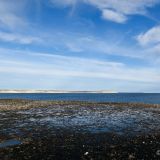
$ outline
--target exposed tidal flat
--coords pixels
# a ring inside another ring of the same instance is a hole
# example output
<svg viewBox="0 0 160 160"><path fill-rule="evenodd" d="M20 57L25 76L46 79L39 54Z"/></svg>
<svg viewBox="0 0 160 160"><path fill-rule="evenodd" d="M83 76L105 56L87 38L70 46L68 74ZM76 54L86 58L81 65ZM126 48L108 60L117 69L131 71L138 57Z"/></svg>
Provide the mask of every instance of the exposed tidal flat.
<svg viewBox="0 0 160 160"><path fill-rule="evenodd" d="M88 159L92 160L97 159L101 160L106 159L160 159L160 104L126 103L111 103L66 101L46 101L2 99L0 101L0 159L10 160L36 159Z"/></svg>

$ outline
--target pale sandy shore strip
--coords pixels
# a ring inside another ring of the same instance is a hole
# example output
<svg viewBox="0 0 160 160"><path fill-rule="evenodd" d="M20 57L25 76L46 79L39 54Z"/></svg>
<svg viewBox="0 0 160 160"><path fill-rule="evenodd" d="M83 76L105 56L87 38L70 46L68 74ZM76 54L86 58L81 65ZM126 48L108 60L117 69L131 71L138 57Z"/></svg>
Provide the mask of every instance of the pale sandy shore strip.
<svg viewBox="0 0 160 160"><path fill-rule="evenodd" d="M0 90L0 93L118 93L116 91L108 90L104 90L90 91L77 91L63 90L10 90L4 89L6 90Z"/></svg>

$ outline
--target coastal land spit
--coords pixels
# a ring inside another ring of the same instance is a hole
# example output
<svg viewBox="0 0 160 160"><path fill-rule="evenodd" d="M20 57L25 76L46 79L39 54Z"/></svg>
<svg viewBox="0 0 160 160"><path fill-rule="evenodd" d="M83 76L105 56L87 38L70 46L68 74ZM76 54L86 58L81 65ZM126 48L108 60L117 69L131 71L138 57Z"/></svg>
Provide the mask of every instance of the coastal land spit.
<svg viewBox="0 0 160 160"><path fill-rule="evenodd" d="M9 90L11 89L2 89L1 88L0 93L117 93L117 92L110 90L104 90L90 91L78 91L64 90L36 90L32 89L31 91L31 89L25 90L27 89L22 90L24 89L19 90L17 89Z"/></svg>

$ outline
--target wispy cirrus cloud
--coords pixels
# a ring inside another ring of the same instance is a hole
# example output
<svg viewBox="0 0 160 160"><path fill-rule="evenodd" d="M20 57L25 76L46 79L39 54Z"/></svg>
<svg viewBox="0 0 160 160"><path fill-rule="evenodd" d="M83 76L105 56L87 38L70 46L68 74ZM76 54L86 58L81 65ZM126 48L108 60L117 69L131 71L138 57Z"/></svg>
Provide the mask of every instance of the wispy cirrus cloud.
<svg viewBox="0 0 160 160"><path fill-rule="evenodd" d="M42 43L42 39L38 37L31 36L19 34L14 33L0 32L0 41L9 42L11 42L21 44L27 44L38 43Z"/></svg>
<svg viewBox="0 0 160 160"><path fill-rule="evenodd" d="M97 8L102 12L102 17L107 20L119 23L123 23L127 21L129 15L133 15L137 14L142 15L146 15L147 13L147 8L153 7L155 4L159 3L159 0L136 0L138 1L132 0L122 0L124 1L116 0L78 0L65 0L61 1L57 0L50 0L54 5L69 6L73 6L77 4L78 3L84 3L89 4L96 7Z"/></svg>
<svg viewBox="0 0 160 160"><path fill-rule="evenodd" d="M0 26L4 28L13 29L17 29L17 27L24 27L28 25L26 21L22 17L22 12L25 8L27 6L25 6L27 1L25 0L21 1L23 0L16 0L12 1L8 0L1 0L0 3Z"/></svg>
<svg viewBox="0 0 160 160"><path fill-rule="evenodd" d="M105 38L105 39L101 37L89 34L74 33L66 32L61 33L59 34L58 32L53 34L55 36L53 37L47 37L48 42L48 45L53 44L51 45L57 46L57 50L60 52L64 52L62 51L64 50L70 53L72 52L73 53L80 54L85 53L85 55L88 53L102 55L118 56L138 59L146 59L145 52L134 46L127 45L126 40L127 35L128 37L129 32L127 32L117 36L116 34L114 35L111 33L107 32L107 37L112 37L110 38Z"/></svg>
<svg viewBox="0 0 160 160"><path fill-rule="evenodd" d="M115 81L122 80L136 82L155 83L159 83L160 79L160 75L159 71L155 68L143 67L139 69L133 68L128 66L123 63L116 62L112 61L107 61L90 59L77 57L56 55L48 53L31 52L27 52L20 50L12 50L12 54L10 54L11 50L1 49L1 55L0 72L3 73L27 74L29 77L38 75L45 76L49 76L53 78L54 76L67 77L78 77L83 79L88 78L97 78L104 79L112 81L113 80L117 80Z"/></svg>

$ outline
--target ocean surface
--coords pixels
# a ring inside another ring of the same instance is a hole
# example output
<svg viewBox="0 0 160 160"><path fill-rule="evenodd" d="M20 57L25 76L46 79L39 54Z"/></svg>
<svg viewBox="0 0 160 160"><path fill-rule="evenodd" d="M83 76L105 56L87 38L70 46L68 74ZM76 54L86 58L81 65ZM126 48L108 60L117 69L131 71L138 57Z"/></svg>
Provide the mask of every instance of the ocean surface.
<svg viewBox="0 0 160 160"><path fill-rule="evenodd" d="M83 101L102 102L134 102L143 103L156 104L160 104L160 93L109 93L105 94L97 93L49 93L51 94L45 93L5 93L0 93L0 99L21 99L40 100L56 100L75 101Z"/></svg>

